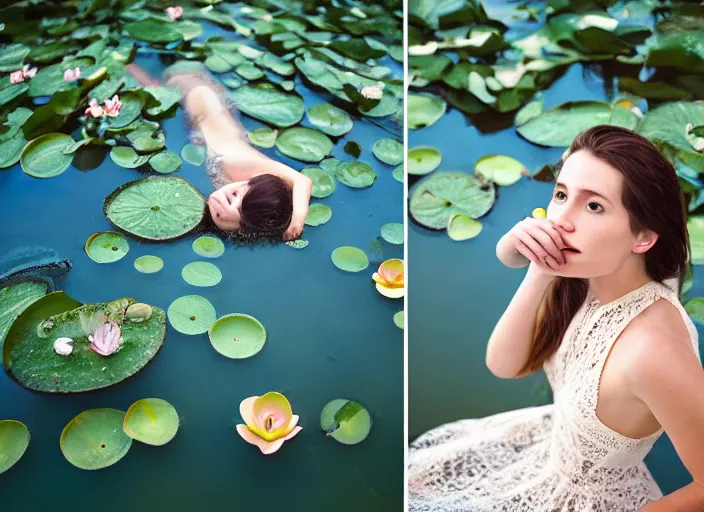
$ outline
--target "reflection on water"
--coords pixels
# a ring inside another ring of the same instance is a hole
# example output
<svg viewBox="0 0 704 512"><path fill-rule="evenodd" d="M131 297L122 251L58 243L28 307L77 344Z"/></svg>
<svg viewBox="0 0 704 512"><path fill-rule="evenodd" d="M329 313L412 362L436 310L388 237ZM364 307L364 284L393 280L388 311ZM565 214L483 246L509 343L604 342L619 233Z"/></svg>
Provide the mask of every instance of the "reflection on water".
<svg viewBox="0 0 704 512"><path fill-rule="evenodd" d="M114 263L99 266L82 251L86 239L94 232L114 229L102 214L103 199L122 183L143 177L143 173L117 167L110 159L96 153L93 161L78 162L64 174L49 180L34 179L23 173L18 165L0 173L0 254L20 245L42 244L69 258L75 267L56 285L81 302L102 302L128 296L166 310L173 300L187 294L202 294L215 306L218 316L234 312L250 313L264 324L268 337L264 349L249 361L225 359L212 348L206 335L188 336L176 332L169 323L164 348L142 372L117 386L95 392L61 396L31 393L0 372L0 417L22 420L31 430L31 443L23 458L0 479L1 510L64 510L97 506L102 510L147 509L196 510L253 510L272 500L291 510L384 511L401 509L403 482L403 331L394 326L393 314L404 307L402 301L386 299L375 290L371 276L375 265L355 275L335 269L329 255L339 245L353 245L368 251L384 223L403 221L403 186L392 177L392 167L379 163L371 153L372 144L390 133L366 120L356 120L353 130L334 145L333 157L349 159L343 150L346 141L355 140L363 146L361 160L370 164L379 176L373 187L359 191L339 184L334 194L320 201L333 209L332 219L321 227L306 227L303 237L311 244L298 251L283 244L274 247L246 248L226 244L225 253L213 261L223 273L222 282L211 288L195 288L182 281L181 268L193 261L203 260L190 249L197 233L169 243L151 244L131 240L128 256ZM181 418L181 428L172 442L160 448L134 443L128 455L113 467L94 472L81 471L66 462L59 448L59 435L69 420L84 409L106 407L125 410L136 400L149 397L161 397L175 406ZM243 398L276 390L287 395L304 430L269 458L242 440L233 427L240 422L238 407ZM375 426L365 442L350 448L325 437L320 428L320 411L333 398L347 398L361 402L373 416ZM178 154L187 141L182 112L163 123L167 149ZM213 189L203 169L184 162L177 175L185 178L207 196ZM141 274L133 267L134 259L147 253L164 259L164 268L156 274ZM154 55L140 55L136 62L158 77L163 66ZM308 107L331 99L328 95L297 86ZM403 257L403 247L382 243L383 259ZM305 166L269 150L263 151L298 170ZM264 125L249 118L242 118L247 130ZM387 57L382 63L400 73L402 68Z"/></svg>

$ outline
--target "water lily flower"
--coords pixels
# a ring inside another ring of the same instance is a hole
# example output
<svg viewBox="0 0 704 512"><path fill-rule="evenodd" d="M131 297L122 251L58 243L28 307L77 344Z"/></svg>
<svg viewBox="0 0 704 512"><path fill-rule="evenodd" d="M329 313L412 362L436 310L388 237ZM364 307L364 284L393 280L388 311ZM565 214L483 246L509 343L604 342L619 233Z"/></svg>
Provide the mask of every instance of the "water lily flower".
<svg viewBox="0 0 704 512"><path fill-rule="evenodd" d="M85 111L86 115L90 114L93 118L99 118L104 115L104 111L103 107L98 104L97 99L93 98L89 103L89 107Z"/></svg>
<svg viewBox="0 0 704 512"><path fill-rule="evenodd" d="M91 343L89 347L97 353L103 356L108 356L118 351L120 345L123 340L121 337L121 329L119 325L112 321L107 321L102 323L98 326L93 334L88 336L88 338Z"/></svg>
<svg viewBox="0 0 704 512"><path fill-rule="evenodd" d="M113 117L117 117L122 104L119 99L118 95L114 95L112 99L105 100L104 107L106 117L107 116Z"/></svg>
<svg viewBox="0 0 704 512"><path fill-rule="evenodd" d="M379 84L377 85L369 85L365 86L361 89L360 94L364 97L368 99L381 99L383 95L383 91L382 90L385 86L385 84Z"/></svg>
<svg viewBox="0 0 704 512"><path fill-rule="evenodd" d="M22 71L24 78L28 78L27 77L31 78L35 76L39 68L35 67L30 69L28 65L24 65Z"/></svg>
<svg viewBox="0 0 704 512"><path fill-rule="evenodd" d="M168 7L166 8L166 12L170 18L174 21L178 20L182 17L183 11L182 7L178 6L173 6L175 7Z"/></svg>
<svg viewBox="0 0 704 512"><path fill-rule="evenodd" d="M80 76L81 75L79 66L73 69L68 69L64 71L64 76L63 74L64 81L73 82L71 81L76 81Z"/></svg>
<svg viewBox="0 0 704 512"><path fill-rule="evenodd" d="M66 337L58 337L54 342L54 349L57 354L64 356L70 355L73 350L73 345L74 341L70 338Z"/></svg>
<svg viewBox="0 0 704 512"><path fill-rule="evenodd" d="M24 76L22 70L18 70L13 72L10 74L10 80L11 84L15 84L20 83L24 81Z"/></svg>
<svg viewBox="0 0 704 512"><path fill-rule="evenodd" d="M303 428L297 425L300 416L292 414L292 408L285 396L276 392L269 392L262 396L254 396L244 399L240 405L240 414L247 425L241 424L236 425L237 431L245 441L256 446L266 455L276 452L286 440L293 438Z"/></svg>
<svg viewBox="0 0 704 512"><path fill-rule="evenodd" d="M378 272L373 273L372 278L376 284L376 289L384 296L390 298L399 298L403 297L405 292L404 285L404 262L400 259L390 259L382 263L379 267Z"/></svg>

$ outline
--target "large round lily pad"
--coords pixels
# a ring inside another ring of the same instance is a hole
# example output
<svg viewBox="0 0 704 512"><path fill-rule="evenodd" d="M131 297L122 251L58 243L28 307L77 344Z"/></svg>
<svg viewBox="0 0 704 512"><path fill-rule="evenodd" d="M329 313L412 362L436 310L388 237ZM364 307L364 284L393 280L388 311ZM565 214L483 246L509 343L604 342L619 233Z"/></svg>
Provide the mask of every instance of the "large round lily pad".
<svg viewBox="0 0 704 512"><path fill-rule="evenodd" d="M325 133L332 136L341 136L349 132L353 126L353 121L347 112L328 103L324 103L313 106L308 109L308 116L309 120L316 128Z"/></svg>
<svg viewBox="0 0 704 512"><path fill-rule="evenodd" d="M122 427L125 415L123 411L108 408L83 411L71 420L62 431L60 439L60 448L66 459L76 467L86 470L96 470L111 466L123 458L130 449L133 439L126 435Z"/></svg>
<svg viewBox="0 0 704 512"><path fill-rule="evenodd" d="M39 178L49 178L57 176L61 174L68 169L73 159L74 154L64 154L63 152L66 147L75 144L75 140L69 135L61 133L49 133L36 138L28 143L22 151L20 161L22 169L28 175Z"/></svg>
<svg viewBox="0 0 704 512"><path fill-rule="evenodd" d="M30 438L30 433L27 427L21 422L12 420L2 420L0 423L0 474L10 469L24 454L29 444Z"/></svg>
<svg viewBox="0 0 704 512"><path fill-rule="evenodd" d="M86 242L84 248L85 252L91 259L97 263L110 263L115 262L123 258L129 252L129 245L124 236L116 232L99 232L91 235Z"/></svg>
<svg viewBox="0 0 704 512"><path fill-rule="evenodd" d="M194 286L205 287L213 286L219 283L222 278L222 274L218 267L208 262L196 261L188 264L183 268L181 274L184 281Z"/></svg>
<svg viewBox="0 0 704 512"><path fill-rule="evenodd" d="M409 129L418 129L432 125L444 115L447 107L447 103L441 99L430 94L417 94L409 93L407 96L407 111L408 109L407 124Z"/></svg>
<svg viewBox="0 0 704 512"><path fill-rule="evenodd" d="M637 130L642 135L653 141L658 141L686 153L693 153L694 149L687 139L685 127L690 122L694 127L704 125L704 102L683 102L669 102L659 106L647 112L639 124ZM703 173L704 169L697 169Z"/></svg>
<svg viewBox="0 0 704 512"><path fill-rule="evenodd" d="M173 439L179 429L179 416L174 407L166 401L158 398L148 398L137 401L130 406L125 415L123 425L124 433L133 439L150 445L159 446L164 445Z"/></svg>
<svg viewBox="0 0 704 512"><path fill-rule="evenodd" d="M187 162L193 165L200 166L205 162L206 158L206 150L205 146L197 145L189 143L182 148L181 153L181 158Z"/></svg>
<svg viewBox="0 0 704 512"><path fill-rule="evenodd" d="M244 85L229 92L229 96L236 104L240 111L254 118L278 127L288 127L297 124L303 117L305 110L303 99L296 94L286 93L277 88L264 86Z"/></svg>
<svg viewBox="0 0 704 512"><path fill-rule="evenodd" d="M241 359L251 357L259 352L263 347L266 341L266 331L263 325L255 318L249 315L237 313L233 313L220 318L213 323L208 330L210 341L215 350L226 357L234 359Z"/></svg>
<svg viewBox="0 0 704 512"><path fill-rule="evenodd" d="M332 215L332 210L326 205L319 203L312 203L309 208L308 214L305 220L305 224L309 226L318 226L327 223L330 219Z"/></svg>
<svg viewBox="0 0 704 512"><path fill-rule="evenodd" d="M285 155L291 158L305 162L319 162L332 151L333 142L324 134L318 131L309 128L301 127L293 127L282 132L276 140L276 148Z"/></svg>
<svg viewBox="0 0 704 512"><path fill-rule="evenodd" d="M475 219L485 215L493 206L495 199L495 189L492 183L484 184L478 179L472 175L460 172L438 172L425 178L414 185L409 195L409 212L415 221L428 228L436 230L446 229L450 217L454 214L465 214Z"/></svg>
<svg viewBox="0 0 704 512"><path fill-rule="evenodd" d="M403 150L404 152L403 144L397 141L397 140L385 138L377 141L373 144L372 149L373 154L381 161L389 165L400 165L403 161Z"/></svg>
<svg viewBox="0 0 704 512"><path fill-rule="evenodd" d="M436 148L428 146L420 146L409 149L407 157L408 161L408 175L425 175L433 171L438 168L442 160L442 154Z"/></svg>
<svg viewBox="0 0 704 512"><path fill-rule="evenodd" d="M351 246L342 246L337 248L332 252L331 257L333 264L338 268L344 271L351 272L359 272L366 269L368 267L369 263L368 257L365 252L358 248Z"/></svg>
<svg viewBox="0 0 704 512"><path fill-rule="evenodd" d="M179 332L190 335L204 334L216 319L216 311L213 305L204 297L197 295L187 295L174 300L168 308L167 313L169 321L174 328Z"/></svg>
<svg viewBox="0 0 704 512"><path fill-rule="evenodd" d="M351 161L347 162L342 162L337 166L336 173L337 180L346 185L355 188L365 188L373 185L377 178L377 175L369 165L363 162L357 161Z"/></svg>
<svg viewBox="0 0 704 512"><path fill-rule="evenodd" d="M2 348L4 339L16 317L20 315L24 309L47 293L48 289L48 283L41 281L26 281L11 285L0 289L0 363L2 363Z"/></svg>
<svg viewBox="0 0 704 512"><path fill-rule="evenodd" d="M173 240L189 233L199 225L205 215L206 201L200 192L183 178L168 176L146 178L125 184L119 187L106 198L104 204L104 213L110 222L127 232L142 239L161 241Z"/></svg>
<svg viewBox="0 0 704 512"><path fill-rule="evenodd" d="M203 257L212 258L217 258L224 254L225 248L224 243L219 238L212 236L202 236L193 241L192 248L195 253Z"/></svg>
<svg viewBox="0 0 704 512"><path fill-rule="evenodd" d="M149 274L159 272L163 268L164 264L163 260L160 257L151 255L144 255L139 257L135 260L134 265L135 269L142 273Z"/></svg>
<svg viewBox="0 0 704 512"><path fill-rule="evenodd" d="M511 157L503 155L487 155L478 159L475 165L475 174L493 182L501 186L506 186L511 185L519 181L523 173L527 172L522 163Z"/></svg>
<svg viewBox="0 0 704 512"><path fill-rule="evenodd" d="M335 191L335 181L331 175L318 167L307 167L301 170L302 174L308 177L313 181L313 185L311 193L311 196L317 198L322 198L330 196Z"/></svg>
<svg viewBox="0 0 704 512"><path fill-rule="evenodd" d="M404 223L388 223L381 226L381 235L383 239L392 244L399 245L404 243Z"/></svg>
<svg viewBox="0 0 704 512"><path fill-rule="evenodd" d="M126 298L106 303L90 304L83 305L63 292L59 291L45 295L26 308L17 318L7 334L3 348L3 362L6 373L27 388L37 391L57 393L73 393L103 388L122 381L138 372L151 361L163 344L166 330L166 320L164 311L154 306L148 320L139 323L128 321L122 322L121 335L123 340L118 351L108 356L102 356L89 348L90 342L82 327L86 320L102 313L109 314L115 318L121 317L129 305L135 303L134 299ZM74 340L74 351L68 356L58 355L54 350L53 341L60 337L67 337Z"/></svg>
<svg viewBox="0 0 704 512"><path fill-rule="evenodd" d="M372 428L372 421L371 417L366 409L356 402L345 399L335 399L328 403L322 410L320 422L322 430L326 432L326 434L342 444L353 445L365 440Z"/></svg>

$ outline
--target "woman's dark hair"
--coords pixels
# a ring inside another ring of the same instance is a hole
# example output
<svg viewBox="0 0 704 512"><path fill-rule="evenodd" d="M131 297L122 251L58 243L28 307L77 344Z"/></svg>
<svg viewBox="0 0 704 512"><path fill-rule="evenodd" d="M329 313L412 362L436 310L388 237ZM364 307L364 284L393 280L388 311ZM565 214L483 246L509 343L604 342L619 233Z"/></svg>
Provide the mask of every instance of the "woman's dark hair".
<svg viewBox="0 0 704 512"><path fill-rule="evenodd" d="M292 191L290 186L279 177L269 174L263 174L251 178L248 182L249 188L241 202L241 232L259 238L271 238L281 240L291 221L293 209Z"/></svg>
<svg viewBox="0 0 704 512"><path fill-rule="evenodd" d="M658 281L679 276L678 293L681 289L689 248L686 204L673 166L650 140L628 129L606 125L600 125L582 132L576 137L568 150L567 155L583 149L618 170L624 177L621 200L629 214L631 231L635 234L649 229L659 235L658 240L645 254L645 270L652 279ZM539 308L530 355L518 375L525 375L541 368L546 360L558 349L570 322L586 298L589 284L585 279L556 277L549 287Z"/></svg>

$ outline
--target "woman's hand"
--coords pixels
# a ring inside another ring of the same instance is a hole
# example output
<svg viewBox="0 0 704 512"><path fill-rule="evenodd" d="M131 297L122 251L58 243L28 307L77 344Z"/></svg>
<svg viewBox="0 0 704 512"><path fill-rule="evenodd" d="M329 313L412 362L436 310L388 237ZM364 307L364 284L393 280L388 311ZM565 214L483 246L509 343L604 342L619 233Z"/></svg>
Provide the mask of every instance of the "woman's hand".
<svg viewBox="0 0 704 512"><path fill-rule="evenodd" d="M497 244L497 255L502 262L508 266L525 266L525 260L532 262L534 267L541 273L555 275L560 271L566 260L562 251L566 246L560 234L552 222L543 218L525 218L516 224Z"/></svg>
<svg viewBox="0 0 704 512"><path fill-rule="evenodd" d="M289 226L284 234L283 239L285 241L292 241L298 239L302 234L305 222L305 219L301 219L297 217L293 217Z"/></svg>

